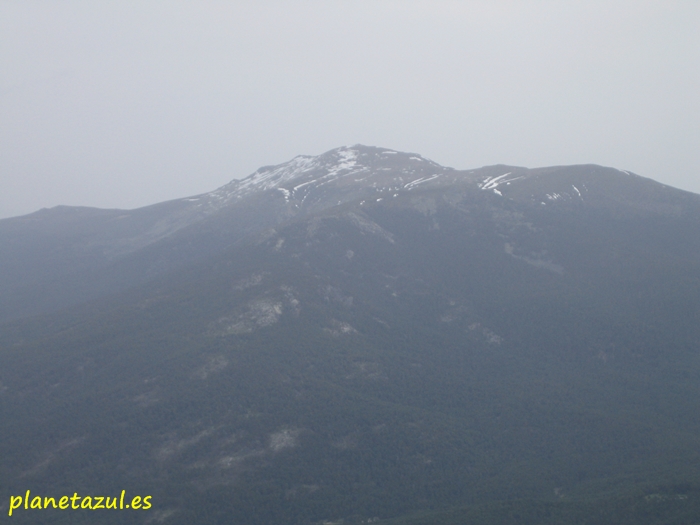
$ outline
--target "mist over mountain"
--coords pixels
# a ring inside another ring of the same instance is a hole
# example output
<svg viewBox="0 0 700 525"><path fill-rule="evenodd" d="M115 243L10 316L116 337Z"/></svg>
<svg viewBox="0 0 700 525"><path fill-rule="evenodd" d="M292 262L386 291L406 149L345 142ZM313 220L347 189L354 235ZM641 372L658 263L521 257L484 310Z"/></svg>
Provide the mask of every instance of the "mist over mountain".
<svg viewBox="0 0 700 525"><path fill-rule="evenodd" d="M357 145L264 168L209 193L128 211L59 207L0 221L0 485L6 512L9 495L118 494L152 494L153 508L144 512L18 510L11 518L19 523L239 523L546 524L695 523L700 515L700 422L698 418L700 310L700 197L621 170L592 165L528 168L499 165L462 171L444 167L415 154Z"/></svg>

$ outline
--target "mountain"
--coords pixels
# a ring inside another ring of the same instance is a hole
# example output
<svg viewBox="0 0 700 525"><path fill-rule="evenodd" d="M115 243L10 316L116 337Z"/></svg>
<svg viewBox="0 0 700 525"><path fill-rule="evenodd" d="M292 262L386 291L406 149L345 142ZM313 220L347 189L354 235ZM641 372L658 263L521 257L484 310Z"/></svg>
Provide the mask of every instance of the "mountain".
<svg viewBox="0 0 700 525"><path fill-rule="evenodd" d="M237 180L211 193L159 204L131 211L67 207L61 206L22 217L0 221L0 242L11 249L3 251L0 261L3 271L0 277L0 293L7 300L0 307L0 319L44 312L124 289L176 268L201 259L250 235L284 222L297 215L318 211L342 201L376 193L376 185L386 182L386 170L410 171L414 178L427 171L445 171L437 165L420 160L427 166L415 165L418 157L372 148L340 148L319 157L298 157L284 165L264 167L242 181ZM339 183L349 175L368 172L372 175L374 187L355 184ZM358 165L358 156L365 164Z"/></svg>
<svg viewBox="0 0 700 525"><path fill-rule="evenodd" d="M700 325L700 197L624 171L592 165L530 169L501 165L463 171L443 167L418 155L357 145L268 167L207 194L128 211L60 207L0 222L0 293L0 486L6 511L10 496L32 492L43 496L151 494L150 510L16 510L11 518L19 523L59 522L160 523L320 524L329 523L455 524L460 523L695 523L700 513L700 423L697 416Z"/></svg>

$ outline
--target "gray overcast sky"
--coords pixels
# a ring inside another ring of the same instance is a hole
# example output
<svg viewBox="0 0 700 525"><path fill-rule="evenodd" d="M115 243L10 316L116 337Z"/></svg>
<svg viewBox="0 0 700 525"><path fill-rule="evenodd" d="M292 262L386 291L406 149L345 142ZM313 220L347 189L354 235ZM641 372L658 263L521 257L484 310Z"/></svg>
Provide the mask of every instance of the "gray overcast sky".
<svg viewBox="0 0 700 525"><path fill-rule="evenodd" d="M700 194L700 1L448 1L372 0L332 1L74 1L0 0L0 218L17 215L60 204L131 208L207 191L253 172L258 166L284 162L299 154L319 154L337 146L360 143L419 153L441 164L463 169L501 163L533 167L562 164L595 163L624 169Z"/></svg>

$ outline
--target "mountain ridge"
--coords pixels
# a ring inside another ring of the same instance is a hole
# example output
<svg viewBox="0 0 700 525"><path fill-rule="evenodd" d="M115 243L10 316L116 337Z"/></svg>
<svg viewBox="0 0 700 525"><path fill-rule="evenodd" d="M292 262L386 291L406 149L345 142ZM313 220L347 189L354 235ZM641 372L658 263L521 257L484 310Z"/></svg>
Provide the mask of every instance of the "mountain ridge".
<svg viewBox="0 0 700 525"><path fill-rule="evenodd" d="M66 301L74 304L124 289L134 283L142 283L171 270L197 261L245 238L300 216L321 212L342 205L365 204L430 191L460 193L481 190L497 197L536 206L560 206L565 201L611 209L622 202L628 214L635 208L642 212L651 209L663 214L684 214L683 208L699 202L696 195L667 187L625 171L591 165L531 169L501 165L464 170L443 167L414 153L405 153L383 148L356 145L337 148L317 156L298 156L285 163L260 168L246 178L233 181L207 193L160 203L132 210L104 210L82 207L59 207L20 217L0 220L0 243L13 249L0 253L0 297L19 297L19 301L0 301L0 320L51 311ZM588 191L587 181L597 196L583 203ZM623 202L630 191L637 192L627 203ZM631 177L635 189L624 182Z"/></svg>
<svg viewBox="0 0 700 525"><path fill-rule="evenodd" d="M700 198L617 170L591 165L534 169L494 166L471 171L443 170L405 154L367 148L366 167L359 150L353 165L347 149L259 170L246 183L236 182L211 202L228 203L209 215L195 210L202 201L173 201L129 212L61 209L71 228L54 222L34 240L8 237L7 223L0 222L4 267L0 311L0 478L3 494L79 492L153 494L153 514L104 516L105 522L225 523L318 525L325 523L459 524L465 521L502 524L625 523L687 523L700 512L700 421L697 416L700 325ZM38 523L51 514L16 513L19 523ZM76 513L62 519L76 523L89 523L93 515Z"/></svg>

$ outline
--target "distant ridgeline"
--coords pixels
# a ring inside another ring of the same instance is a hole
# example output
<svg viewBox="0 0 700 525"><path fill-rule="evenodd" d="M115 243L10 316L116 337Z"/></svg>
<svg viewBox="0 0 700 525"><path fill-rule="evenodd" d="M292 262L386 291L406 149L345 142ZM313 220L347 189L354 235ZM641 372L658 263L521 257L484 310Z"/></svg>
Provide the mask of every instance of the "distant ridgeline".
<svg viewBox="0 0 700 525"><path fill-rule="evenodd" d="M593 165L531 169L498 165L465 171L442 167L418 155L358 145L265 168L210 193L129 211L59 207L0 222L0 510L14 523L290 524L495 525L648 525L700 523L700 197L623 171ZM84 508L34 508L25 491L45 497L79 496ZM123 508L94 509L95 497L115 498L124 492Z"/></svg>

